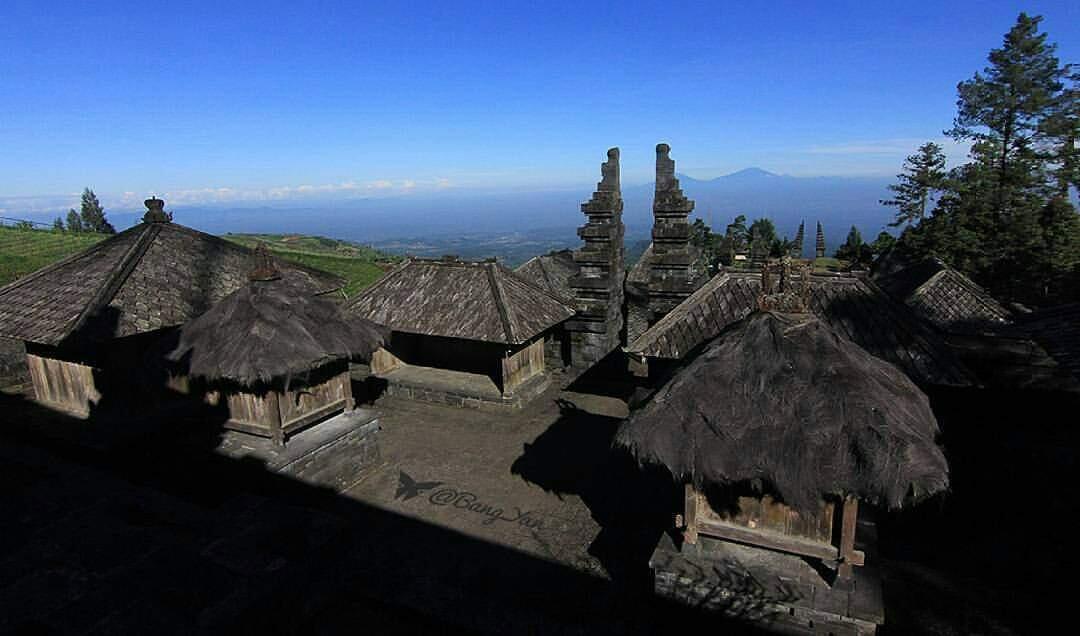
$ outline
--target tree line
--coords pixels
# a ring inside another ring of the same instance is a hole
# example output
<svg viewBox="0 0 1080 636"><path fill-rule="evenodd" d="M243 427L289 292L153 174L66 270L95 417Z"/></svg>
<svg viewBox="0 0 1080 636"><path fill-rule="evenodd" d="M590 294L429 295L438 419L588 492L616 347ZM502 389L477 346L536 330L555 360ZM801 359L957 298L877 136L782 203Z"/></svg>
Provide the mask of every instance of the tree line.
<svg viewBox="0 0 1080 636"><path fill-rule="evenodd" d="M78 212L73 208L69 209L65 220L58 217L53 221L53 229L61 231L103 233L112 234L116 233L114 226L107 220L105 211L94 192L90 188L85 188L80 201L80 208Z"/></svg>
<svg viewBox="0 0 1080 636"><path fill-rule="evenodd" d="M888 198L881 203L897 208L891 226L904 228L894 248L906 259L938 257L970 276L1003 300L1042 305L1080 299L1080 218L1074 201L1080 184L1080 72L1074 64L1062 64L1055 54L1056 48L1038 28L1042 18L1021 13L1000 47L990 50L987 67L957 85L957 112L952 127L944 133L955 141L972 143L967 163L947 170L943 149L929 141L906 159Z"/></svg>

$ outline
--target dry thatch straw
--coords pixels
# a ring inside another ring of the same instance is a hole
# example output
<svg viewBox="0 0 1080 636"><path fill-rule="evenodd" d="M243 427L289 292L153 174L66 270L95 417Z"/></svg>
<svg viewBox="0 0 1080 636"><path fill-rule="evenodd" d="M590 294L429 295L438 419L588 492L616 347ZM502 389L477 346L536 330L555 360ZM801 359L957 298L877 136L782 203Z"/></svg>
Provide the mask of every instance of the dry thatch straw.
<svg viewBox="0 0 1080 636"><path fill-rule="evenodd" d="M694 483L700 488L750 483L799 510L814 511L823 495L851 495L892 508L948 488L947 462L935 439L939 430L927 398L899 368L874 356L840 336L813 315L756 312L713 341L698 358L677 373L646 407L633 414L617 433L615 443L628 449L641 463L665 465L677 479Z"/></svg>
<svg viewBox="0 0 1080 636"><path fill-rule="evenodd" d="M335 302L317 294L317 288L310 277L299 271L256 268L252 273L252 280L182 328L178 345L168 356L173 361L187 360L189 375L210 381L225 380L249 386L302 374L334 361L353 358L368 359L388 338L388 330L369 321L354 318L346 320Z"/></svg>

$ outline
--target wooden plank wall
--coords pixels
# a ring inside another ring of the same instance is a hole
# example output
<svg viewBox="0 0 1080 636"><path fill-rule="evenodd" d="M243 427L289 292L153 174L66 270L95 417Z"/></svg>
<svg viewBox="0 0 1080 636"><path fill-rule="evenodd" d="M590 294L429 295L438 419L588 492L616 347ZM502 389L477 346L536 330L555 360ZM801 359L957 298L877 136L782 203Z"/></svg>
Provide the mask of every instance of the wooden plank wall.
<svg viewBox="0 0 1080 636"><path fill-rule="evenodd" d="M373 353L370 365L372 372L376 375L388 373L396 369L405 364L402 360L397 357L384 348L379 348Z"/></svg>
<svg viewBox="0 0 1080 636"><path fill-rule="evenodd" d="M281 394L279 405L282 425L286 430L290 430L309 415L330 405L339 405L344 401L346 411L352 406L351 380L347 371L330 378L323 383L313 386L290 390Z"/></svg>
<svg viewBox="0 0 1080 636"><path fill-rule="evenodd" d="M543 339L538 339L518 352L502 360L503 393L507 393L528 379L544 371L545 360Z"/></svg>
<svg viewBox="0 0 1080 636"><path fill-rule="evenodd" d="M28 353L26 357L36 399L43 403L82 417L89 415L91 405L102 398L96 387L93 374L94 368L83 364L43 357Z"/></svg>

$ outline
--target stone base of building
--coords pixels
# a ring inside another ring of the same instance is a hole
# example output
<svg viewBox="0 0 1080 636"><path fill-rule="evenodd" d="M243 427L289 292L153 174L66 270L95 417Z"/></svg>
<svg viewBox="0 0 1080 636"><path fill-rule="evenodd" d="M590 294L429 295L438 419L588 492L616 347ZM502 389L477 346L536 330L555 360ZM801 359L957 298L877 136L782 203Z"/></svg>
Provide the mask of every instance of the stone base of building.
<svg viewBox="0 0 1080 636"><path fill-rule="evenodd" d="M354 485L380 464L378 440L379 424L375 412L367 409L356 409L333 417L290 437L284 447L277 446L272 440L234 431L226 431L216 452L235 458L254 458L264 462L267 469L310 484L334 489L340 493Z"/></svg>
<svg viewBox="0 0 1080 636"><path fill-rule="evenodd" d="M779 633L853 635L874 634L885 618L881 581L872 565L856 568L853 580L843 588L831 586L826 580L827 572L824 567L797 556L700 536L697 544L677 547L669 535L665 534L649 560L654 574L654 589L659 596L697 608L715 611L729 618Z"/></svg>
<svg viewBox="0 0 1080 636"><path fill-rule="evenodd" d="M540 374L532 377L515 387L512 393L503 394L487 376L432 368L406 365L380 376L387 383L383 395L388 397L429 402L462 408L498 411L520 409L545 391L551 385L548 374Z"/></svg>

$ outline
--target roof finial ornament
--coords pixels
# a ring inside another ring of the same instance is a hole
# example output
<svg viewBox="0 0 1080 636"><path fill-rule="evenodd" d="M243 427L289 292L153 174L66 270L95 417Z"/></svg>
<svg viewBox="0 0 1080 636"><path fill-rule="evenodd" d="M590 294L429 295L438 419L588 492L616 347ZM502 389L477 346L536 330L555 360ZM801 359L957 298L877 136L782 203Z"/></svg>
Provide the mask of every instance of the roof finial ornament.
<svg viewBox="0 0 1080 636"><path fill-rule="evenodd" d="M762 268L761 293L757 300L758 310L788 313L808 313L810 309L810 287L811 263L785 256L779 259L766 262Z"/></svg>
<svg viewBox="0 0 1080 636"><path fill-rule="evenodd" d="M144 223L168 223L172 221L172 214L164 210L165 203L163 199L159 199L153 196L151 198L144 201L147 210L142 219Z"/></svg>
<svg viewBox="0 0 1080 636"><path fill-rule="evenodd" d="M279 279L281 275L265 243L259 242L255 249L253 259L253 267L249 272L248 276L249 280L255 282L270 281Z"/></svg>

